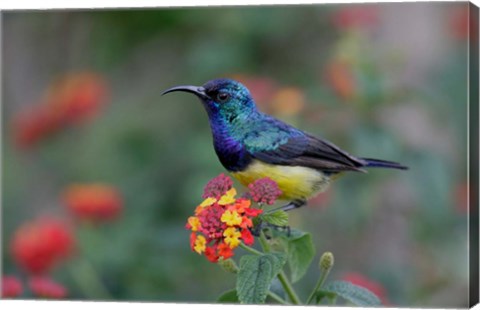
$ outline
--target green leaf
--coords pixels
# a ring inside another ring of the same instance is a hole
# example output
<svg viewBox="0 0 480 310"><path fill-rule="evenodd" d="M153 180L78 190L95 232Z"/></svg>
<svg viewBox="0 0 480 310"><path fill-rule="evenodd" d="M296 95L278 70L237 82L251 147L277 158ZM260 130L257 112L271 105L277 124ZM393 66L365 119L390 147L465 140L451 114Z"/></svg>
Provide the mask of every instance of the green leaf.
<svg viewBox="0 0 480 310"><path fill-rule="evenodd" d="M373 293L367 289L353 284L349 282L343 281L335 281L330 283L323 288L323 291L330 292L334 293L343 298L351 302L356 305L361 306L367 307L372 306L377 306L381 305L379 298Z"/></svg>
<svg viewBox="0 0 480 310"><path fill-rule="evenodd" d="M237 292L236 290L225 291L221 296L220 295L217 299L218 302L229 303L235 303L239 301L238 297Z"/></svg>
<svg viewBox="0 0 480 310"><path fill-rule="evenodd" d="M303 277L311 263L314 257L315 253L315 249L312 241L311 234L295 230L294 229L291 233L290 237L287 238L287 249L289 266L291 274L291 278L292 282L296 282Z"/></svg>
<svg viewBox="0 0 480 310"><path fill-rule="evenodd" d="M321 302L322 299L326 297L329 300L330 304L334 304L334 302L337 296L337 294L333 292L329 292L321 290L316 293L316 302L317 304Z"/></svg>
<svg viewBox="0 0 480 310"><path fill-rule="evenodd" d="M277 210L277 211L271 213L267 213L263 215L262 214L262 219L266 222L276 226L287 226L288 224L288 215L285 211L281 210Z"/></svg>
<svg viewBox="0 0 480 310"><path fill-rule="evenodd" d="M264 303L271 283L274 277L279 273L286 261L285 255L280 253L269 253L262 255L244 255L240 261L240 268L238 274L236 286L239 301L242 303L255 304Z"/></svg>

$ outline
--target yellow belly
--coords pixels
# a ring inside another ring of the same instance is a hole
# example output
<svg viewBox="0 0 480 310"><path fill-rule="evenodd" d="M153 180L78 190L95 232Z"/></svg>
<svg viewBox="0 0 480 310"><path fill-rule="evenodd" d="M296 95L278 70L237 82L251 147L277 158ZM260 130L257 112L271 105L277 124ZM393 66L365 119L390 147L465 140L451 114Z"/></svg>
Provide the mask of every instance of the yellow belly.
<svg viewBox="0 0 480 310"><path fill-rule="evenodd" d="M326 190L329 184L330 178L322 172L309 168L297 166L283 166L267 164L257 160L254 160L244 171L238 172L233 172L232 176L239 180L242 184L246 186L256 180L261 178L268 177L276 182L282 192L280 199L289 200L306 199Z"/></svg>

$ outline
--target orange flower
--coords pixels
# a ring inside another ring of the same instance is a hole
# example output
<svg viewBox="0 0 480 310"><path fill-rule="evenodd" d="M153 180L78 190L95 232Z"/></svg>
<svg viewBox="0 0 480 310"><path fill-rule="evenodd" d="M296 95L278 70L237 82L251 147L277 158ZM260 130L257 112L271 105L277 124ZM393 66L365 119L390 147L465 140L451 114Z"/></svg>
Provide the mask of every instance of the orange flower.
<svg viewBox="0 0 480 310"><path fill-rule="evenodd" d="M305 97L301 90L293 87L285 87L278 90L275 94L273 98L272 105L273 113L276 114L289 116L298 114L305 106Z"/></svg>
<svg viewBox="0 0 480 310"><path fill-rule="evenodd" d="M109 185L93 183L94 184L75 184L68 187L63 194L63 200L68 209L77 217L82 220L99 221L106 221L114 219L118 217L123 207L123 200L119 191L114 187Z"/></svg>
<svg viewBox="0 0 480 310"><path fill-rule="evenodd" d="M327 82L334 92L338 96L344 100L347 101L354 99L356 95L357 91L356 81L353 70L352 66L347 63L346 61L335 60L327 66L325 73Z"/></svg>
<svg viewBox="0 0 480 310"><path fill-rule="evenodd" d="M11 252L16 263L27 272L33 274L37 274L46 273L56 265L71 255L74 245L74 239L70 230L65 223L55 219L47 218L41 218L24 224L15 232L11 244Z"/></svg>
<svg viewBox="0 0 480 310"><path fill-rule="evenodd" d="M13 298L18 296L22 294L22 290L23 291L21 282L16 277L12 276L2 276L1 283L2 293L0 297L7 298Z"/></svg>

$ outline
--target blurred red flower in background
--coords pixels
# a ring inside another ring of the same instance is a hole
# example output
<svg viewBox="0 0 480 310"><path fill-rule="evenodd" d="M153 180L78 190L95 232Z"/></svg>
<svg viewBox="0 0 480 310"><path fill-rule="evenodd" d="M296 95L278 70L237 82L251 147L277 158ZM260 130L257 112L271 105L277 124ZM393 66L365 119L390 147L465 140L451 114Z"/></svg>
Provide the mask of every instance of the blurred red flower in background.
<svg viewBox="0 0 480 310"><path fill-rule="evenodd" d="M470 18L468 3L463 3L462 7L458 7L450 11L450 31L452 36L458 39L466 39L470 38L474 42L478 42L478 21L473 18Z"/></svg>
<svg viewBox="0 0 480 310"><path fill-rule="evenodd" d="M231 78L238 81L247 87L249 90L256 103L260 106L268 105L272 99L273 95L274 95L278 88L275 81L269 78L263 77L254 76L238 75L232 75Z"/></svg>
<svg viewBox="0 0 480 310"><path fill-rule="evenodd" d="M341 29L366 28L377 25L379 21L379 8L373 5L361 5L359 6L350 6L342 8L335 12L332 16L332 21L335 26Z"/></svg>
<svg viewBox="0 0 480 310"><path fill-rule="evenodd" d="M357 93L356 81L353 69L351 65L347 62L339 60L332 60L327 66L325 70L325 78L328 84L332 89L336 95L346 101L354 99Z"/></svg>
<svg viewBox="0 0 480 310"><path fill-rule="evenodd" d="M305 97L303 92L297 88L288 86L286 87L281 87L272 79L264 77L241 75L232 75L231 78L236 80L245 85L249 90L255 102L263 112L270 114L290 116L290 115L294 115L304 109L305 105Z"/></svg>
<svg viewBox="0 0 480 310"><path fill-rule="evenodd" d="M123 207L123 199L120 192L114 187L106 184L95 183L91 184L75 184L70 186L64 191L63 200L68 209L72 213L78 218L82 220L99 221L105 221L112 220L118 217Z"/></svg>
<svg viewBox="0 0 480 310"><path fill-rule="evenodd" d="M19 148L27 149L62 129L70 125L81 123L97 115L107 98L107 88L106 83L103 78L94 73L87 72L67 75L61 78L54 83L47 89L46 93L39 103L21 111L13 117L12 125L14 141Z"/></svg>
<svg viewBox="0 0 480 310"><path fill-rule="evenodd" d="M14 234L11 244L11 252L16 263L27 272L33 274L41 274L47 272L66 258L71 255L74 247L74 238L70 230L67 225L59 220L51 218L41 218L23 224Z"/></svg>
<svg viewBox="0 0 480 310"><path fill-rule="evenodd" d="M36 276L29 279L28 284L30 289L34 295L38 297L58 299L66 297L67 293L67 289L62 285L50 279L51 278L43 277Z"/></svg>
<svg viewBox="0 0 480 310"><path fill-rule="evenodd" d="M390 304L387 298L387 294L385 288L381 284L370 279L361 274L352 272L353 273L348 273L343 276L342 280L349 282L355 285L363 287L369 290L373 293L379 298L383 305L390 305Z"/></svg>
<svg viewBox="0 0 480 310"><path fill-rule="evenodd" d="M60 120L44 106L32 106L30 109L19 112L14 118L12 126L13 126L13 130L14 140L17 146L24 149L34 145L41 140L57 131L60 127Z"/></svg>
<svg viewBox="0 0 480 310"><path fill-rule="evenodd" d="M11 298L16 297L22 294L23 289L20 280L13 276L2 276L1 283L2 292L1 297L6 298Z"/></svg>
<svg viewBox="0 0 480 310"><path fill-rule="evenodd" d="M50 86L47 92L45 102L52 113L59 115L60 119L67 123L79 123L87 120L97 115L106 99L107 95L107 88L104 79L95 73L87 72L68 75L58 80Z"/></svg>
<svg viewBox="0 0 480 310"><path fill-rule="evenodd" d="M465 214L469 212L469 196L468 198L470 188L468 182L465 181L457 185L454 193L455 197L456 205L456 210L461 213L465 213Z"/></svg>

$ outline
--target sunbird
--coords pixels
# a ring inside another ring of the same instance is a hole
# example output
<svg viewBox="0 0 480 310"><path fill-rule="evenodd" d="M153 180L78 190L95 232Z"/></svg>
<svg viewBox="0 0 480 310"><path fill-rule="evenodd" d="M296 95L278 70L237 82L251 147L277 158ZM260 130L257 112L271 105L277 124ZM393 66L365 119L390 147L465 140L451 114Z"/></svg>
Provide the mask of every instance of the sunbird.
<svg viewBox="0 0 480 310"><path fill-rule="evenodd" d="M364 168L377 167L381 168L408 169L405 165L390 161L375 159L355 157L328 141L303 131L258 110L249 90L239 82L229 79L216 79L207 82L202 86L178 86L165 90L162 95L173 92L186 92L194 94L199 98L207 112L213 138L214 149L222 165L241 183L246 186L256 180L267 177L275 181L282 192L280 199L290 202L280 208L285 211L301 207L306 204L308 199L326 190L332 180L344 171L366 172Z"/></svg>

